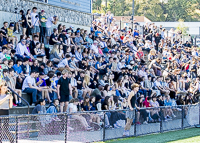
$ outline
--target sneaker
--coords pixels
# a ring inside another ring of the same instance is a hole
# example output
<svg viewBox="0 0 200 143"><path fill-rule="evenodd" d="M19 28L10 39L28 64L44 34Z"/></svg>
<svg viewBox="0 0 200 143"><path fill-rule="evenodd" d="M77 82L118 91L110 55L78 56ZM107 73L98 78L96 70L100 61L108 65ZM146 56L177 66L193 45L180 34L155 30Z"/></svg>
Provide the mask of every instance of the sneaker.
<svg viewBox="0 0 200 143"><path fill-rule="evenodd" d="M19 32L17 30L13 33L19 34Z"/></svg>
<svg viewBox="0 0 200 143"><path fill-rule="evenodd" d="M17 103L18 108L19 107L22 107L22 103Z"/></svg>
<svg viewBox="0 0 200 143"><path fill-rule="evenodd" d="M75 128L69 127L67 127L68 130L73 131L74 129Z"/></svg>
<svg viewBox="0 0 200 143"><path fill-rule="evenodd" d="M116 124L114 124L114 128L121 128Z"/></svg>
<svg viewBox="0 0 200 143"><path fill-rule="evenodd" d="M136 122L136 124L141 125L141 123L140 122Z"/></svg>
<svg viewBox="0 0 200 143"><path fill-rule="evenodd" d="M13 105L15 108L17 106L14 102Z"/></svg>
<svg viewBox="0 0 200 143"><path fill-rule="evenodd" d="M128 130L127 129L126 136L130 136L130 131Z"/></svg>
<svg viewBox="0 0 200 143"><path fill-rule="evenodd" d="M88 126L86 130L89 131L91 131L93 128L89 126Z"/></svg>
<svg viewBox="0 0 200 143"><path fill-rule="evenodd" d="M176 115L172 114L172 117L175 118L176 118Z"/></svg>
<svg viewBox="0 0 200 143"><path fill-rule="evenodd" d="M148 124L148 122L146 121L144 121L143 124Z"/></svg>
<svg viewBox="0 0 200 143"><path fill-rule="evenodd" d="M35 106L35 102L34 104L33 102L31 106Z"/></svg>
<svg viewBox="0 0 200 143"><path fill-rule="evenodd" d="M167 120L172 120L172 117L170 116L166 117L169 119Z"/></svg>
<svg viewBox="0 0 200 143"><path fill-rule="evenodd" d="M123 132L123 136L126 136L127 134L127 130L126 130Z"/></svg>

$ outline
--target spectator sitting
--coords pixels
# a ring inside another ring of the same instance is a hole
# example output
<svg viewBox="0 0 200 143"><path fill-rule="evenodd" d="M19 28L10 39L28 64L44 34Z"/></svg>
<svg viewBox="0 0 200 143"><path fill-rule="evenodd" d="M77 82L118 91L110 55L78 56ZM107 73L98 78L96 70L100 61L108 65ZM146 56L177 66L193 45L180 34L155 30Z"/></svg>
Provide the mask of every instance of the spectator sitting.
<svg viewBox="0 0 200 143"><path fill-rule="evenodd" d="M81 124L82 127L86 130L92 130L92 129L88 124L85 118L80 115L81 116L77 115L74 114L70 116L70 118L78 120ZM78 101L79 101L76 97L75 99L71 99L68 106L68 111L67 109L68 113L75 113L79 110L77 109Z"/></svg>
<svg viewBox="0 0 200 143"><path fill-rule="evenodd" d="M46 113L45 100L43 99L39 99L36 104L36 105L33 110L32 113L33 114L45 114Z"/></svg>
<svg viewBox="0 0 200 143"><path fill-rule="evenodd" d="M7 51L7 47L2 47L2 52L0 54L0 64L5 57L6 59Z"/></svg>
<svg viewBox="0 0 200 143"><path fill-rule="evenodd" d="M59 63L59 61L62 59L58 56L59 52L59 48L58 50L59 46L59 45L54 44L53 48L50 53L50 59L52 62Z"/></svg>
<svg viewBox="0 0 200 143"><path fill-rule="evenodd" d="M0 31L0 47L2 47L8 43L6 39L3 34L3 31Z"/></svg>
<svg viewBox="0 0 200 143"><path fill-rule="evenodd" d="M26 57L30 59L30 58L33 59L35 59L33 57L28 50L26 46L26 40L22 39L20 43L17 44L16 50L16 54L17 58L23 59L22 60Z"/></svg>
<svg viewBox="0 0 200 143"><path fill-rule="evenodd" d="M47 110L47 113L53 114L54 113L58 113L59 111L59 105L58 107L59 103L59 100L57 99L56 98L53 102L53 104L52 102Z"/></svg>
<svg viewBox="0 0 200 143"><path fill-rule="evenodd" d="M8 36L8 42L12 41L12 44L15 45L16 44L17 46L18 41L16 36L13 36L14 23L10 23L8 30L7 28L8 34L7 32Z"/></svg>
<svg viewBox="0 0 200 143"><path fill-rule="evenodd" d="M32 94L32 106L35 106L35 104L37 100L37 96L38 96L40 100L41 98L41 94L42 88L36 86L35 77L36 77L36 73L35 71L31 71L30 74L30 76L26 77L23 83L22 90L24 92L30 94Z"/></svg>
<svg viewBox="0 0 200 143"><path fill-rule="evenodd" d="M46 84L46 81L44 79L45 75L42 71L41 73L40 71L39 76L36 80L36 85L41 88L42 88L42 99L45 99L46 98L50 104L52 101L50 99L49 94L50 90L49 92L49 88Z"/></svg>

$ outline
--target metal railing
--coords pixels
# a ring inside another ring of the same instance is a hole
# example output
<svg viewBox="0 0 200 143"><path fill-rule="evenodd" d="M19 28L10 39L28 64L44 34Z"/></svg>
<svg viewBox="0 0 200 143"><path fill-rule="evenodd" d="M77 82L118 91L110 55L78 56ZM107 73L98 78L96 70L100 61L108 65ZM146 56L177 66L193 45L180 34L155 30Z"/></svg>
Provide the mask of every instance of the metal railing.
<svg viewBox="0 0 200 143"><path fill-rule="evenodd" d="M20 95L16 93L12 88L8 87L9 90L16 95L17 95L17 97L21 99L23 102L24 100L24 102L28 107L28 113L29 115L30 105L28 102L29 101L26 101L23 97L19 96Z"/></svg>
<svg viewBox="0 0 200 143"><path fill-rule="evenodd" d="M30 143L36 141L57 141L65 143L68 141L83 142L88 142L103 141L120 138L123 138L123 133L126 122L127 110L115 110L111 111L104 111L82 112L73 113L45 114L30 115L12 116L0 116L0 142L4 141L7 142L19 142L22 140L26 140ZM155 133L160 133L172 130L181 130L190 127L194 127L199 124L199 104L195 105L179 106L168 107L150 108L141 108L140 110L136 110L132 111L135 115L130 130L130 136L137 136Z"/></svg>

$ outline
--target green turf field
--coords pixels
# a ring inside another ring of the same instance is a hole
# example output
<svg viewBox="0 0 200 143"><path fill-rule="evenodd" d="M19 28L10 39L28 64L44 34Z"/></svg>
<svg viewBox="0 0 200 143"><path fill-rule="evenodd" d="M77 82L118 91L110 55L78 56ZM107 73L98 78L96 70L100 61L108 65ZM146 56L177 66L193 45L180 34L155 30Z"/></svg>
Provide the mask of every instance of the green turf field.
<svg viewBox="0 0 200 143"><path fill-rule="evenodd" d="M181 130L177 131L173 131L160 134L146 135L147 136L134 137L125 139L121 139L108 141L105 143L167 143L165 142L172 143L200 143L200 128L192 128L190 129Z"/></svg>

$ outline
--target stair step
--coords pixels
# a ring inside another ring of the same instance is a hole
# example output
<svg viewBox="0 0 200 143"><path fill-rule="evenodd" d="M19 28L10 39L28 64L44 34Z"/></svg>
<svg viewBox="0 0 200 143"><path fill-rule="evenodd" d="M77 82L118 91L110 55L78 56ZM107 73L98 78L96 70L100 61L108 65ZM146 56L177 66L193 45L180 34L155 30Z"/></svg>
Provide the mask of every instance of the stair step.
<svg viewBox="0 0 200 143"><path fill-rule="evenodd" d="M27 133L39 132L41 130L25 130L21 131L18 131L18 134ZM9 131L13 134L16 134L16 131Z"/></svg>
<svg viewBox="0 0 200 143"><path fill-rule="evenodd" d="M23 122L19 122L18 125L18 126L21 125L32 124L36 123L35 124L41 123L38 121L32 121L26 122L28 121L21 121ZM15 126L17 124L15 123L9 123L9 126Z"/></svg>

